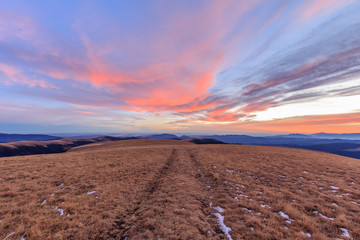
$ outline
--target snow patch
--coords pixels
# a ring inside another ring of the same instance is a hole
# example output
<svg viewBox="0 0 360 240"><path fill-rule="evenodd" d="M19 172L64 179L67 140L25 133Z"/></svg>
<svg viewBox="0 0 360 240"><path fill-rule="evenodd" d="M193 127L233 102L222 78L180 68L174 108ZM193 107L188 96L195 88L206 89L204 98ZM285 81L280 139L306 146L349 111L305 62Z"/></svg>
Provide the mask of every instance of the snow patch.
<svg viewBox="0 0 360 240"><path fill-rule="evenodd" d="M300 232L309 238L311 237L311 234L309 233Z"/></svg>
<svg viewBox="0 0 360 240"><path fill-rule="evenodd" d="M215 207L212 208L216 210L219 212L224 212L224 209L219 206Z"/></svg>
<svg viewBox="0 0 360 240"><path fill-rule="evenodd" d="M97 191L88 191L87 194L90 195L95 193Z"/></svg>
<svg viewBox="0 0 360 240"><path fill-rule="evenodd" d="M220 224L220 228L227 237L230 240L232 240L232 238L230 234L228 233L232 230L231 228L226 226L224 223L224 216L223 216L219 213L213 213L213 215L215 215L218 219L218 223ZM224 209L219 206L215 207L212 208L216 210L219 212L224 212ZM212 203L210 201L210 207L212 207Z"/></svg>
<svg viewBox="0 0 360 240"><path fill-rule="evenodd" d="M58 211L60 214L61 217L64 213L64 210L60 208L59 209L56 205L55 210Z"/></svg>
<svg viewBox="0 0 360 240"><path fill-rule="evenodd" d="M253 214L253 211L249 209L245 208L241 208L244 210L248 212Z"/></svg>
<svg viewBox="0 0 360 240"><path fill-rule="evenodd" d="M313 211L313 213L317 214L323 218L333 221L334 219L335 218L330 218L322 214L317 211Z"/></svg>
<svg viewBox="0 0 360 240"><path fill-rule="evenodd" d="M263 206L263 204L259 205L263 208L267 207L270 208L272 207L269 206L264 204Z"/></svg>
<svg viewBox="0 0 360 240"><path fill-rule="evenodd" d="M282 217L286 219L285 223L286 221L286 223L290 223L296 220L291 219L288 215L281 211L277 213Z"/></svg>
<svg viewBox="0 0 360 240"><path fill-rule="evenodd" d="M224 216L223 216L219 213L214 213L214 214L218 219L218 223L220 224L220 228L227 237L230 240L232 240L232 238L230 234L228 233L232 230L231 228L226 226L224 223Z"/></svg>
<svg viewBox="0 0 360 240"><path fill-rule="evenodd" d="M345 228L339 228L343 231L342 236L345 237L350 238L350 235L347 229Z"/></svg>
<svg viewBox="0 0 360 240"><path fill-rule="evenodd" d="M330 188L337 190L340 188L335 186L330 186Z"/></svg>

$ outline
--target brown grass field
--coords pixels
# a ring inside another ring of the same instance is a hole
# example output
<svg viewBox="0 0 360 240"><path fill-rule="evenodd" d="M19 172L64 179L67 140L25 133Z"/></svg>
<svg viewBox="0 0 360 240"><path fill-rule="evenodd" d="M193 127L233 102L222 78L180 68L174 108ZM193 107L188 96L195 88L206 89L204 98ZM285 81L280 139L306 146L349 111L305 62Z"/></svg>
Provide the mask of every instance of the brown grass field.
<svg viewBox="0 0 360 240"><path fill-rule="evenodd" d="M234 145L196 145L185 141L167 140L125 140L77 147L65 153L55 154L0 158L0 240L5 239L360 239L360 160L319 152L289 148Z"/></svg>

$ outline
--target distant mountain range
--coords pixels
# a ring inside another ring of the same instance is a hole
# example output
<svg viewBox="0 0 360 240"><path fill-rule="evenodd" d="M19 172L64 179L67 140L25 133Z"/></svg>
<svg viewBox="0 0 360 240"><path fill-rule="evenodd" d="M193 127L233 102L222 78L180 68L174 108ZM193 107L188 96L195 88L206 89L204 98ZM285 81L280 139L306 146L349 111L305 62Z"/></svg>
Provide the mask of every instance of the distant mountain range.
<svg viewBox="0 0 360 240"><path fill-rule="evenodd" d="M310 135L294 133L283 135L257 137L246 135L204 135L188 136L186 135L178 136L174 134L162 133L164 134L156 134L131 137L130 138L166 139L177 140L191 139L192 142L199 144L217 144L221 143L254 145L273 146L278 146L307 149L327 152L336 154L360 159L360 133L344 134L332 134L324 133L308 134ZM20 141L42 141L57 140L61 139L60 137L47 135L35 134L0 134L0 142L5 143ZM107 137L106 141L114 141L124 139L128 139L128 137L124 138L112 137ZM77 139L81 145L85 140L83 139L102 139L100 138L90 138L78 139L80 137L73 137L73 139Z"/></svg>
<svg viewBox="0 0 360 240"><path fill-rule="evenodd" d="M57 140L62 138L60 137L47 135L39 134L10 134L0 133L0 143L4 143L20 141L42 141Z"/></svg>
<svg viewBox="0 0 360 240"><path fill-rule="evenodd" d="M180 140L192 138L195 139L211 139L219 141L218 143L225 142L223 143L234 144L259 145L266 146L277 146L306 149L326 152L360 159L360 133L348 134L335 134L319 133L306 135L306 134L291 133L291 134L261 137L256 137L245 135L208 135L186 136L188 135L179 136L172 134L160 134L141 136L141 138L162 139L171 139ZM208 143L215 143L216 141L208 141ZM193 142L197 142L197 140L193 140Z"/></svg>

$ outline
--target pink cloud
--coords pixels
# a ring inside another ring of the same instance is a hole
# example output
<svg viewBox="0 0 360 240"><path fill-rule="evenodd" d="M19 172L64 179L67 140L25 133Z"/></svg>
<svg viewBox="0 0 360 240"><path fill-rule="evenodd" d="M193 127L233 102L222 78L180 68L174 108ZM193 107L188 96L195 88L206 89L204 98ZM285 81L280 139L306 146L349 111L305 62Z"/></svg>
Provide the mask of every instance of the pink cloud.
<svg viewBox="0 0 360 240"><path fill-rule="evenodd" d="M306 22L310 21L313 17L318 16L323 16L328 15L340 8L344 7L354 2L354 0L346 0L342 1L334 0L307 0L301 5L300 9L300 13L299 20L302 22Z"/></svg>
<svg viewBox="0 0 360 240"><path fill-rule="evenodd" d="M35 87L38 86L42 88L57 88L56 86L46 81L37 79L33 79L26 76L20 68L6 64L0 63L0 73L2 72L5 76L5 78L3 78L3 82L8 85L18 83L27 85L31 87Z"/></svg>

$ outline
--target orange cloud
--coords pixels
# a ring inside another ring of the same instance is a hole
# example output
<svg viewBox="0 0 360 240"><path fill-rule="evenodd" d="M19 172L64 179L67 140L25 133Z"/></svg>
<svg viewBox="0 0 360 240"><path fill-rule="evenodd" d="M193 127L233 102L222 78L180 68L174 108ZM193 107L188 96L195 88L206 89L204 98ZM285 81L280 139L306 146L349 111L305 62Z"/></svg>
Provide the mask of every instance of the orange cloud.
<svg viewBox="0 0 360 240"><path fill-rule="evenodd" d="M360 113L351 113L347 114L318 115L311 116L297 117L285 119L277 120L252 122L249 125L249 127L258 131L288 132L310 133L319 132L344 133L349 133L358 132L360 127Z"/></svg>
<svg viewBox="0 0 360 240"><path fill-rule="evenodd" d="M73 111L75 112L85 114L92 115L96 115L97 113L85 111Z"/></svg>

